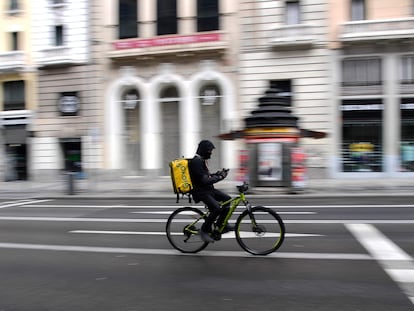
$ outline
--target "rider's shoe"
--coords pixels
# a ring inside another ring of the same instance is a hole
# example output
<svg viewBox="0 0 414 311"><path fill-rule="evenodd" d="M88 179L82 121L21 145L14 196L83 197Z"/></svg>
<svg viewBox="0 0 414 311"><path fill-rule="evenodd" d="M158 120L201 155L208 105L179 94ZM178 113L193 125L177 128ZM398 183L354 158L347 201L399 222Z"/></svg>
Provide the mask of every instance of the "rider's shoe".
<svg viewBox="0 0 414 311"><path fill-rule="evenodd" d="M213 243L215 240L211 237L209 233L204 231L200 229L200 231L199 231L201 239L205 242L209 243Z"/></svg>

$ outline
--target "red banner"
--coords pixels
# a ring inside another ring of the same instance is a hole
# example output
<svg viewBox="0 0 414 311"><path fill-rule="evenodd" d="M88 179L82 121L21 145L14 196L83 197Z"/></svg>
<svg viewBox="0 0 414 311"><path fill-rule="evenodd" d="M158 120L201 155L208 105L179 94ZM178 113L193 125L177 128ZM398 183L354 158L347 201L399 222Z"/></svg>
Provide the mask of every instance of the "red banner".
<svg viewBox="0 0 414 311"><path fill-rule="evenodd" d="M164 36L145 39L135 39L125 40L113 42L113 47L117 50L144 48L160 46L200 43L209 42L220 41L221 38L220 33L204 33L202 34L191 35L177 36Z"/></svg>

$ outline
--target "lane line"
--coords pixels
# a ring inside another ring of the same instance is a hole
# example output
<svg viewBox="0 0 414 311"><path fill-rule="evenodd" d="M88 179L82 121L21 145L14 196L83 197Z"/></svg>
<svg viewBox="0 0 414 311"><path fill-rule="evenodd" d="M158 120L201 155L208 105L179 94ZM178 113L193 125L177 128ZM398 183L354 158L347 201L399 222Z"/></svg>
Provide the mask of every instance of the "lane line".
<svg viewBox="0 0 414 311"><path fill-rule="evenodd" d="M11 207L19 206L28 205L39 202L39 203L43 202L47 202L52 200L46 199L44 200L25 200L13 201L9 203L10 202L5 202L0 205L0 208L4 208ZM7 204L4 204L5 203Z"/></svg>
<svg viewBox="0 0 414 311"><path fill-rule="evenodd" d="M169 215L173 212L167 211L139 211L135 212L129 212L132 214L152 214L165 215ZM291 212L278 212L278 214L282 214L303 215L309 215L318 214L315 212L297 211L293 211ZM234 212L233 215L239 215L243 212ZM190 212L189 215L194 214ZM180 213L183 214L185 213Z"/></svg>
<svg viewBox="0 0 414 311"><path fill-rule="evenodd" d="M414 304L414 299L412 289L414 286L414 259L402 249L371 224L346 224L346 227L379 264L393 281L397 283L406 295L410 301Z"/></svg>
<svg viewBox="0 0 414 311"><path fill-rule="evenodd" d="M0 249L7 249L31 250L48 251L58 251L104 253L128 254L145 255L161 255L184 256L218 257L237 257L264 258L303 259L326 260L373 260L373 258L366 254L344 253L306 253L284 252L278 252L270 254L266 256L255 256L243 251L213 251L203 250L202 252L195 254L184 254L172 249L156 249L134 248L124 248L104 247L88 246L66 245L31 244L21 243L0 243Z"/></svg>
<svg viewBox="0 0 414 311"><path fill-rule="evenodd" d="M71 233L80 234L99 234L122 235L141 235L164 236L167 234L164 232L159 232L137 231L121 231L101 230L73 230L67 232ZM291 233L286 233L285 236L290 238L295 237L319 237L325 235L315 234L311 234ZM222 236L223 239L231 239L235 238L235 234L232 232L228 233L224 234ZM244 235L242 232L242 236L248 237L247 231ZM182 233L176 233L176 235L182 235ZM270 233L268 236L271 237Z"/></svg>
<svg viewBox="0 0 414 311"><path fill-rule="evenodd" d="M161 205L157 206L151 205L125 205L121 204L111 205L106 205L102 204L96 205L84 205L50 204L38 204L32 203L24 207L40 207L38 208L49 207L72 208L72 207L87 208L87 207L94 208L109 208L132 209L136 209L143 208L148 209L165 208L176 209L188 206L195 207L200 209L204 209L204 205ZM265 205L266 207L274 209L279 209L302 208L306 209L321 208L381 208L385 207L404 208L413 208L414 204L381 204L375 205L371 204L339 205L327 204L329 205ZM244 208L243 206L239 206L240 209Z"/></svg>
<svg viewBox="0 0 414 311"><path fill-rule="evenodd" d="M24 216L20 217L14 216L0 216L0 221L4 220L11 221L40 221L63 222L109 222L118 223L122 222L127 223L166 223L167 219L145 218L147 219L123 218L90 218L78 217L80 218L72 217L42 217ZM414 220L405 219L387 220L368 220L370 219L356 220L349 219L341 220L336 219L332 220L326 219L327 220L313 219L302 220L282 220L286 224L354 224L414 224ZM182 222L186 222L188 221L183 219Z"/></svg>

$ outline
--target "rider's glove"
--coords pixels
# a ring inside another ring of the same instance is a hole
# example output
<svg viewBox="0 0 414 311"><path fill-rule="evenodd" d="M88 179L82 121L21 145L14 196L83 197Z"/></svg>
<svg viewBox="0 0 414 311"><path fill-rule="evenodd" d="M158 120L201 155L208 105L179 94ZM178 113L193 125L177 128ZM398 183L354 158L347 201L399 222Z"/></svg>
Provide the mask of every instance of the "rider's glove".
<svg viewBox="0 0 414 311"><path fill-rule="evenodd" d="M221 177L223 179L227 177L229 170L230 169L224 169L223 167L223 170L219 172L219 174Z"/></svg>

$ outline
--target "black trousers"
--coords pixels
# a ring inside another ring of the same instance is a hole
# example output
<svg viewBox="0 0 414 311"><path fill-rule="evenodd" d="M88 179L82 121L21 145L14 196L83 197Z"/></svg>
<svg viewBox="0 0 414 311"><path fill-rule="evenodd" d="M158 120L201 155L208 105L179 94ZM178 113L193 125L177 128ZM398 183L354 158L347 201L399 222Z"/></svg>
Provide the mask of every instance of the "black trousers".
<svg viewBox="0 0 414 311"><path fill-rule="evenodd" d="M200 201L202 201L208 208L210 212L209 216L206 218L205 222L202 226L202 230L206 232L211 232L212 225L217 218L217 225L220 226L223 222L226 216L229 209L229 204L221 206L219 202L229 201L232 197L219 190L215 189L208 193L199 196Z"/></svg>

